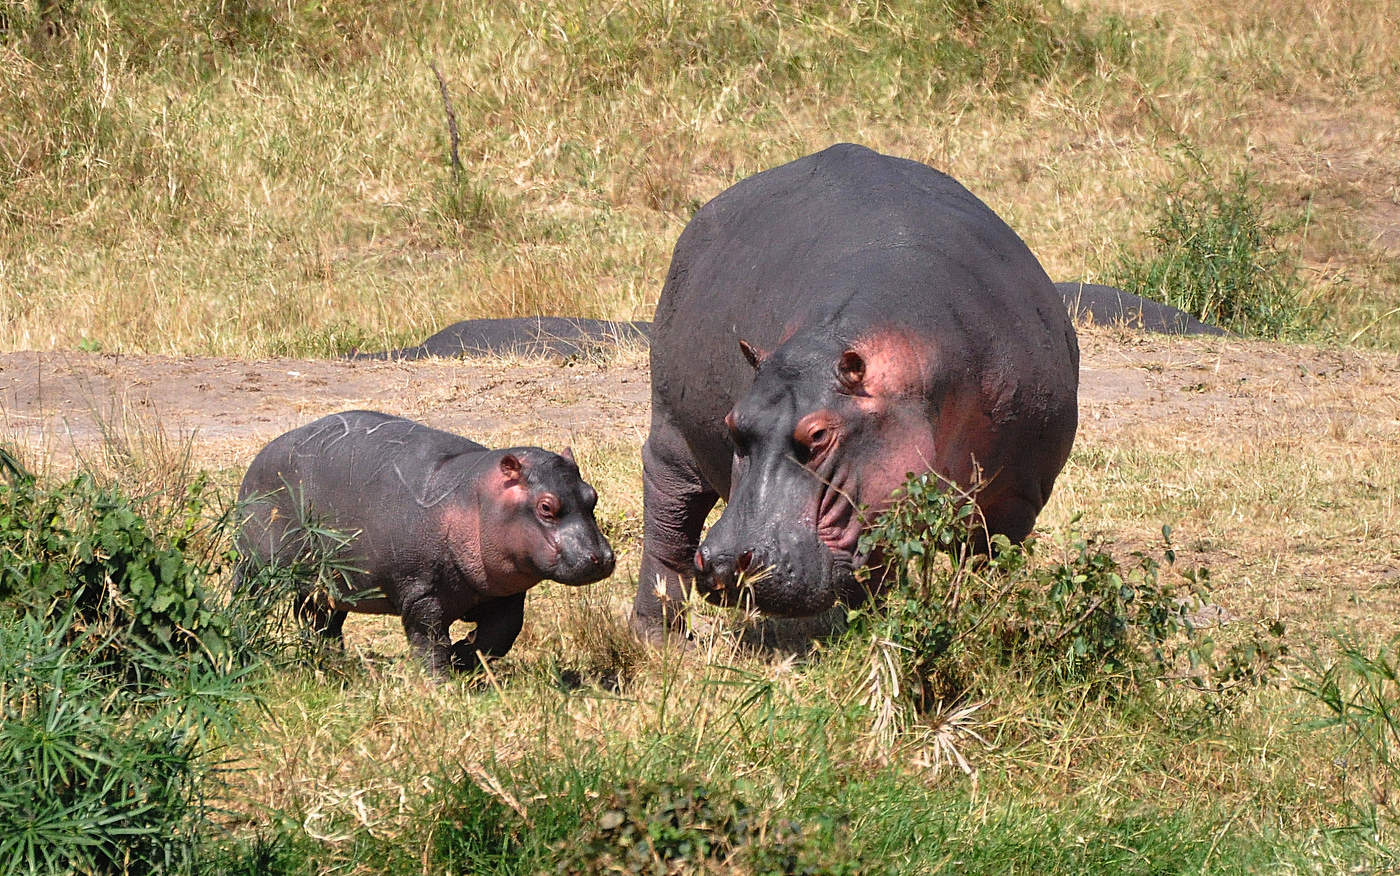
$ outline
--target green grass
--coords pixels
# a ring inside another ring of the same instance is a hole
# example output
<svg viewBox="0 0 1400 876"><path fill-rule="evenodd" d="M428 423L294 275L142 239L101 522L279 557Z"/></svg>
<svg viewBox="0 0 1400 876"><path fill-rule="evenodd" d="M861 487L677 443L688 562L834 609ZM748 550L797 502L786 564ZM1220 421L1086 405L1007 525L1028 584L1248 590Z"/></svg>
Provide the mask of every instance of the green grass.
<svg viewBox="0 0 1400 876"><path fill-rule="evenodd" d="M1209 171L1197 163L1190 178L1182 178L1163 190L1159 217L1150 232L1151 254L1145 255L1125 253L1111 275L1112 282L1129 292L1177 307L1205 322L1230 329L1242 335L1277 337L1286 333L1298 334L1304 326L1296 258L1285 252L1277 241L1284 228L1262 218L1260 199L1247 172L1240 172L1230 183L1222 185L1209 178Z"/></svg>
<svg viewBox="0 0 1400 876"><path fill-rule="evenodd" d="M265 661L253 676L148 674L135 698L93 658L89 633L57 644L41 599L9 601L25 608L0 624L7 717L0 739L8 779L0 796L0 819L26 818L36 793L73 808L62 772L83 763L89 790L116 793L134 781L149 789L169 756L178 755L169 806L119 822L135 858L80 865L102 872L147 872L154 853L168 872L274 873L601 872L609 859L621 868L717 866L744 872L1006 872L1034 864L1047 872L1297 872L1393 865L1396 827L1384 789L1393 781L1393 651L1356 638L1335 656L1285 664L1299 684L1261 675L1248 683L1206 684L1159 678L1161 630L1143 612L1178 574L1164 566L1145 577L1074 544L965 574L1015 582L1018 595L988 622L966 579L964 602L901 599L799 661L744 648L727 613L699 609L713 624L689 649L643 650L629 640L615 602L628 581L582 589L543 588L533 597L525 636L491 672L438 685L403 651L401 630L386 622L382 641L358 625L351 652L286 661L285 638L239 658ZM123 636L145 635L141 618L160 598L130 584L132 559L182 544L187 566L170 584L201 581L230 641L251 642L243 631L270 607L239 597L204 565L220 555L217 537L188 545L190 496L201 497L198 479L151 501L104 506L124 531L149 537L103 559L129 619L109 628ZM30 514L6 516L5 570L78 556L63 546L111 529L82 523L92 483L10 480L41 495L80 499L56 517L71 523L35 542ZM1083 603L1018 599L1084 576L1075 593L1104 594L1116 575L1136 591L1116 611L1100 660L1064 633ZM939 702L908 687L903 721L886 725L868 684L879 661L894 660L904 681L950 658L966 683ZM109 841L94 813L119 811L99 795L93 809L70 808L71 820L34 823L6 836L47 837L45 848L86 862L62 837ZM976 647L927 650L917 633L951 617L973 620L958 634ZM880 536L911 547L936 506L890 516ZM1219 666L1232 645L1250 645L1248 623L1212 631ZM933 594L954 568L911 556ZM155 757L148 743L188 724L184 747ZM11 872L46 872L20 855ZM114 647L134 659L136 640L121 638ZM1318 643L1289 635L1299 655ZM606 471L619 450L592 461Z"/></svg>

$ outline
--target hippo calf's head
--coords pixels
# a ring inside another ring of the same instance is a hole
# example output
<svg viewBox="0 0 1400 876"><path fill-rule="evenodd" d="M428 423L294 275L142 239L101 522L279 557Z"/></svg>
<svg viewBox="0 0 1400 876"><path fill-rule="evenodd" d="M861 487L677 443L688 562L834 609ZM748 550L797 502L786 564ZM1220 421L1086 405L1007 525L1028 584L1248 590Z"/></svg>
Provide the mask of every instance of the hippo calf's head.
<svg viewBox="0 0 1400 876"><path fill-rule="evenodd" d="M609 577L615 568L615 555L606 539L597 528L594 513L598 493L581 478L579 469L569 449L558 455L535 448L518 448L501 452L493 484L495 521L481 527L482 557L489 577L507 583L513 580L537 581L548 579L571 585L589 584Z"/></svg>
<svg viewBox="0 0 1400 876"><path fill-rule="evenodd" d="M802 617L823 611L839 599L856 604L867 594L854 573L870 559L858 554L859 537L871 514L879 513L909 472L928 470L934 459L928 388L924 386L927 352L899 332L877 333L849 342L815 331L794 336L770 357L741 341L742 350L756 370L754 382L725 418L734 450L729 502L695 554L696 585L706 598L726 605L747 600L770 614Z"/></svg>

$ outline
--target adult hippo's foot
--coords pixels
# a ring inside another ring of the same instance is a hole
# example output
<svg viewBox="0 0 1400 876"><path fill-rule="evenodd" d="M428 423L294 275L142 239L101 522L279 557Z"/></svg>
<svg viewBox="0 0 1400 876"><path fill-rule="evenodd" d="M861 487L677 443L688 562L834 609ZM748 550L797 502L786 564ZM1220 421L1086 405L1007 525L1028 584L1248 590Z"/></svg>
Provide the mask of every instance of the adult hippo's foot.
<svg viewBox="0 0 1400 876"><path fill-rule="evenodd" d="M1028 248L994 213L952 179L927 166L851 145L839 145L739 182L700 209L679 237L651 333L652 426L644 451L644 539L642 573L634 603L633 628L675 630L686 590L693 583L706 598L722 604L748 603L774 616L811 616L867 595L857 573L868 560L857 551L860 532L912 472L931 471L964 488L982 480L976 498L990 532L1025 538L1069 453L1077 423L1078 347L1063 300ZM720 496L728 499L724 512L701 542L704 518Z"/></svg>

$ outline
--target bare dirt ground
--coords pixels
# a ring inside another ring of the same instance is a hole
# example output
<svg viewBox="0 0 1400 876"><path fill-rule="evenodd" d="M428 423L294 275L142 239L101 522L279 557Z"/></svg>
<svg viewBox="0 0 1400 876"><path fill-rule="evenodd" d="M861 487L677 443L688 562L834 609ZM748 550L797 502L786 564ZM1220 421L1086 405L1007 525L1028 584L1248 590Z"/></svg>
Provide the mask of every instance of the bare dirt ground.
<svg viewBox="0 0 1400 876"><path fill-rule="evenodd" d="M1150 528L1124 508L1136 493L1196 495L1181 513L1196 520L1177 528L1195 542L1190 560L1210 565L1233 595L1232 608L1254 614L1369 617L1400 633L1400 512L1395 502L1400 444L1400 355L1291 346L1234 339L1167 338L1108 328L1081 329L1081 425L1077 447L1092 451L1067 471L1046 515L1063 519L1079 509L1124 545L1146 543L1161 521L1149 511ZM96 453L106 431L134 418L189 441L195 464L237 477L262 445L284 431L339 409L368 408L396 412L492 444L615 444L640 447L648 424L649 376L644 352L626 350L607 360L568 363L548 360L433 360L405 363L282 359L254 361L54 352L0 353L0 439L28 446L31 457L62 468L67 460ZM1169 477L1138 473L1114 493L1114 452L1167 460ZM1307 482L1292 490L1294 464ZM638 493L639 483L615 488Z"/></svg>
<svg viewBox="0 0 1400 876"><path fill-rule="evenodd" d="M432 360L409 362L279 359L247 361L229 359L93 354L67 352L0 354L0 421L11 439L27 444L42 454L60 459L90 451L108 430L134 418L145 424L158 423L167 434L192 436L197 461L214 468L246 465L258 448L281 433L332 412L360 408L399 413L482 441L538 442L555 450L582 435L641 433L647 419L649 384L644 354L623 354L607 365L540 360Z"/></svg>
<svg viewBox="0 0 1400 876"><path fill-rule="evenodd" d="M607 362L473 359L402 362L285 359L245 360L66 352L0 353L0 422L8 438L63 456L99 442L104 429L128 414L159 424L169 433L194 435L197 457L212 464L239 464L223 451L256 445L327 413L356 407L399 412L463 434L536 436L552 445L579 435L643 436L648 418L649 376L644 353L624 353ZM1162 337L1104 328L1081 328L1081 441L1177 425L1181 439L1207 431L1223 438L1287 431L1311 441L1342 424L1370 442L1397 435L1400 424L1400 356L1230 340Z"/></svg>

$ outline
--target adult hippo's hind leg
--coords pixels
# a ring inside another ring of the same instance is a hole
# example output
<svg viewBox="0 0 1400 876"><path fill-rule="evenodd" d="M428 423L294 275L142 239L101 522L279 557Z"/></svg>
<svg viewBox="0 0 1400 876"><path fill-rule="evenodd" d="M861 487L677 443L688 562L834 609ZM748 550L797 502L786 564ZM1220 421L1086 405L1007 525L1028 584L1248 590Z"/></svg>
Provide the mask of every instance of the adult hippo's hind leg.
<svg viewBox="0 0 1400 876"><path fill-rule="evenodd" d="M681 609L693 577L693 564L705 518L720 496L702 478L681 435L658 417L654 416L650 434L643 450L644 547L637 592L634 601L631 625L635 634L649 640L661 638L668 632L681 629Z"/></svg>

